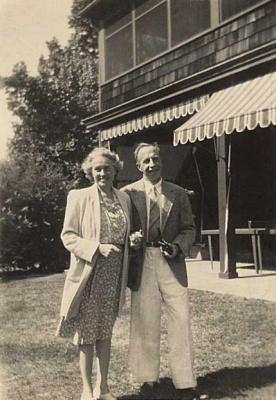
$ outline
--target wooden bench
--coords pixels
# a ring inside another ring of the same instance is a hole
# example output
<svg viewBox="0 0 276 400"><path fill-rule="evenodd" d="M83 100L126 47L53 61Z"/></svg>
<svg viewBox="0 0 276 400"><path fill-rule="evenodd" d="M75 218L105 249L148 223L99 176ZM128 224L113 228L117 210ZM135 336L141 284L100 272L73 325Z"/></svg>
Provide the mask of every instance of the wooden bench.
<svg viewBox="0 0 276 400"><path fill-rule="evenodd" d="M213 271L213 257L212 240L212 236L217 235L218 237L219 233L219 229L205 229L201 230L201 236L207 236L208 240L208 245L210 260L211 264L211 268Z"/></svg>
<svg viewBox="0 0 276 400"><path fill-rule="evenodd" d="M272 220L268 221L248 221L248 228L235 228L235 235L249 235L251 236L253 256L254 264L256 273L262 273L263 269L262 253L261 242L261 236L266 235L276 235L276 220Z"/></svg>
<svg viewBox="0 0 276 400"><path fill-rule="evenodd" d="M256 273L262 273L263 269L263 262L261 241L261 237L265 235L276 235L276 220L272 220L268 221L248 221L248 228L235 228L235 235L247 235L251 237L252 244L253 260ZM217 237L219 234L219 229L205 229L201 231L201 236L207 236L208 240L208 246L211 265L211 269L213 270L213 255L212 240L212 236L216 235Z"/></svg>

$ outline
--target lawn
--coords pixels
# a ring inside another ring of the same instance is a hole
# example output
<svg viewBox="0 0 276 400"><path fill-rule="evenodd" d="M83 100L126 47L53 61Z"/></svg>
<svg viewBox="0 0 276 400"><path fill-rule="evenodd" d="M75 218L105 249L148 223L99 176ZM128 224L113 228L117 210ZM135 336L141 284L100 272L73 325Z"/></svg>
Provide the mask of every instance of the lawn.
<svg viewBox="0 0 276 400"><path fill-rule="evenodd" d="M48 276L4 281L0 282L0 363L1 400L26 400L43 399L47 400L80 399L81 385L76 348L67 341L55 337L54 333L57 325L59 307L64 278L64 273ZM200 291L190 290L190 297L195 354L195 368L200 390L209 393L211 399L262 400L276 400L276 304L259 300L252 300ZM129 318L129 297L124 314L117 322L114 330L112 356L110 371L110 385L115 394L124 398L137 398L137 387L130 381L127 361ZM162 316L162 339L161 382L165 399L173 397L170 385L166 354L166 316Z"/></svg>

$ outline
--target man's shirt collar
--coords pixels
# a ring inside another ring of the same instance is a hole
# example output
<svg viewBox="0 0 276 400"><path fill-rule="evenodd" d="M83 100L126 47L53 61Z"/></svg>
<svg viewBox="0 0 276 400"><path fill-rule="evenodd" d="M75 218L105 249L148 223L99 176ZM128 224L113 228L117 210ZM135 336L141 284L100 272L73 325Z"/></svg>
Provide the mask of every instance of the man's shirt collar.
<svg viewBox="0 0 276 400"><path fill-rule="evenodd" d="M143 177L144 182L145 190L148 195L153 189L154 186L160 195L162 192L162 178L154 185L148 180L144 178Z"/></svg>

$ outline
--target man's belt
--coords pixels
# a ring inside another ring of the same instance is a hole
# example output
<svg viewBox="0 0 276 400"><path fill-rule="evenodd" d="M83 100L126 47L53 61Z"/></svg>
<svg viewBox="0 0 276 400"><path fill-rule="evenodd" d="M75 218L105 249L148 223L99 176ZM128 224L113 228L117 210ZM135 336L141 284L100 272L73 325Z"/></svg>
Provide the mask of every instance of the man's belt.
<svg viewBox="0 0 276 400"><path fill-rule="evenodd" d="M154 247L156 248L161 247L162 251L164 251L170 255L173 254L173 245L170 243L169 243L163 239L160 240L155 242L146 242L146 247Z"/></svg>
<svg viewBox="0 0 276 400"><path fill-rule="evenodd" d="M154 242L146 242L146 247L153 247L157 248L161 246L160 242L158 241Z"/></svg>

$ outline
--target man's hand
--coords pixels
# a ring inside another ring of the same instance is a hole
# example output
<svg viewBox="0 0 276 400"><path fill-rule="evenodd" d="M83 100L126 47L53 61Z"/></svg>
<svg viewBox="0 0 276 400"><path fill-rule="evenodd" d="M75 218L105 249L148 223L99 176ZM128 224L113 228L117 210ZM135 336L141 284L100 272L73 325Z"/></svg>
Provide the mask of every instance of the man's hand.
<svg viewBox="0 0 276 400"><path fill-rule="evenodd" d="M121 251L121 250L118 246L111 244L100 244L99 246L99 250L101 254L105 257L107 257L113 253L117 253Z"/></svg>
<svg viewBox="0 0 276 400"><path fill-rule="evenodd" d="M169 259L172 259L176 257L179 251L179 249L178 245L173 244L169 244L170 248L171 248L171 252L169 254L167 251L163 250L162 246L161 249L161 251L164 256Z"/></svg>

